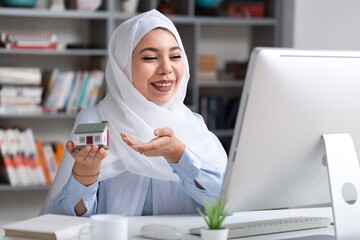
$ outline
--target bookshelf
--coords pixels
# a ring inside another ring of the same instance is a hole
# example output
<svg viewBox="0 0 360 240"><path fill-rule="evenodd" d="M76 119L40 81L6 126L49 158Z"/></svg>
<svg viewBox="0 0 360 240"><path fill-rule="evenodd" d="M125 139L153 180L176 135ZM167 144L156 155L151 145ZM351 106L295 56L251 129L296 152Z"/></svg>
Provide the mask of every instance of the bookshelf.
<svg viewBox="0 0 360 240"><path fill-rule="evenodd" d="M196 0L175 0L177 13L173 15L168 15L176 25L182 38L189 60L191 77L188 87L188 92L185 102L193 111L199 112L200 108L199 100L201 96L209 96L216 95L226 99L240 97L243 85L243 79L235 80L220 74L217 81L213 83L198 82L198 55L203 54L211 54L216 56L217 63L216 67L218 71L223 71L227 61L247 61L251 51L255 46L280 46L280 0L266 0L266 13L264 17L254 18L248 18L217 16L200 16L196 14L195 7ZM45 71L50 71L55 68L66 70L90 70L96 67L104 70L107 54L107 43L114 29L121 23L134 15L121 12L121 1L113 0L103 0L102 6L95 12L84 12L75 10L57 11L50 11L46 9L36 8L29 9L0 7L0 31L32 31L57 33L59 44L65 45L70 43L81 44L92 44L96 48L68 49L64 48L60 50L0 49L0 66L7 67L39 67ZM0 114L0 126L5 127L19 126L32 128L36 137L43 141L66 141L74 121L76 114L56 113L39 113L35 114ZM227 150L233 133L231 127L212 129L222 142ZM138 10L140 12L156 8L160 0L140 0ZM0 191L8 191L12 187L1 186ZM23 190L23 188L15 188L15 190Z"/></svg>

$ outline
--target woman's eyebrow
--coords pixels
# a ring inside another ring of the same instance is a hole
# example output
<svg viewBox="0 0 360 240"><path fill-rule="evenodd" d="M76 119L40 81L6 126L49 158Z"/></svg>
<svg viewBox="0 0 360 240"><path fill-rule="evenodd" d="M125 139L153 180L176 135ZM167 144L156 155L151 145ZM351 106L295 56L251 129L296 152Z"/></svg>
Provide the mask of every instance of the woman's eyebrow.
<svg viewBox="0 0 360 240"><path fill-rule="evenodd" d="M145 51L159 52L159 50L155 48L149 47L143 49L139 52L141 53Z"/></svg>
<svg viewBox="0 0 360 240"><path fill-rule="evenodd" d="M143 49L139 52L141 53L145 51L159 52L159 49L151 47L147 47ZM177 50L181 50L180 47L176 46L175 47L171 47L170 50L171 51Z"/></svg>

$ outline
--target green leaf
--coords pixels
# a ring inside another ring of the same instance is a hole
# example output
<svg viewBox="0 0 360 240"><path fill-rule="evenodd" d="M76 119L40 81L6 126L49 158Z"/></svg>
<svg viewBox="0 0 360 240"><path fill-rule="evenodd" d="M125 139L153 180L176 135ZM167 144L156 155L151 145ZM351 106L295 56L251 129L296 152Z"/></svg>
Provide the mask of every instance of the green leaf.
<svg viewBox="0 0 360 240"><path fill-rule="evenodd" d="M217 229L221 227L221 225L227 216L228 214L227 210L225 210L226 206L226 203L220 196L216 201L215 203L210 203L206 201L205 201L204 205L205 213L202 212L199 208L197 209L201 217L203 218L210 229Z"/></svg>

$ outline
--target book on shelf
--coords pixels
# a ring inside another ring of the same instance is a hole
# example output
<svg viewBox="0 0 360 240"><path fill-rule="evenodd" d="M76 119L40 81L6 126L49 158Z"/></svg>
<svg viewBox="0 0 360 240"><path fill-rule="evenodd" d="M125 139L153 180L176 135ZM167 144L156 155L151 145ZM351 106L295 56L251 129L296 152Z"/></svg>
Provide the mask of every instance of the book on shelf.
<svg viewBox="0 0 360 240"><path fill-rule="evenodd" d="M80 90L80 92L78 94L78 100L76 104L76 109L81 109L85 102L85 95L88 88L89 83L91 79L90 73L87 71L86 71L83 76L82 83Z"/></svg>
<svg viewBox="0 0 360 240"><path fill-rule="evenodd" d="M234 80L244 80L246 76L246 73L248 65L248 61L227 61L225 64L225 73L230 76Z"/></svg>
<svg viewBox="0 0 360 240"><path fill-rule="evenodd" d="M197 80L200 82L208 83L213 82L217 82L218 80L217 68L216 57L215 55L211 55L201 54L198 58L198 63Z"/></svg>
<svg viewBox="0 0 360 240"><path fill-rule="evenodd" d="M53 181L56 175L58 169L58 165L56 160L54 150L52 144L48 143L44 143L46 144L43 144L43 151L45 159L47 163L48 169L50 174L51 182Z"/></svg>
<svg viewBox="0 0 360 240"><path fill-rule="evenodd" d="M26 186L27 184L31 184L31 180L28 168L27 169L26 163L23 157L22 151L18 137L19 137L18 129L14 129L10 128L5 130L7 145L16 174L16 176L18 180L17 182L19 186Z"/></svg>
<svg viewBox="0 0 360 240"><path fill-rule="evenodd" d="M102 96L103 92L104 72L99 70L85 71L69 71L65 72L54 70L53 76L52 76L48 86L46 95L44 99L44 108L45 112L53 112L64 111L70 113L75 112L89 106L93 106Z"/></svg>
<svg viewBox="0 0 360 240"><path fill-rule="evenodd" d="M36 97L26 96L10 96L6 97L0 96L0 102L2 106L23 106L36 105L40 105L42 100L41 95Z"/></svg>
<svg viewBox="0 0 360 240"><path fill-rule="evenodd" d="M228 98L226 105L225 111L226 121L226 127L230 129L233 128L234 128L236 120L239 107L240 103L240 97L233 97L229 99Z"/></svg>
<svg viewBox="0 0 360 240"><path fill-rule="evenodd" d="M267 6L267 1L263 0L228 0L227 7L227 12L229 16L234 17L246 17L250 18L257 17L264 17L265 15L265 10Z"/></svg>
<svg viewBox="0 0 360 240"><path fill-rule="evenodd" d="M37 68L12 68L0 67L0 113L7 113L11 114L22 113L63 112L70 113L75 113L84 108L95 105L104 93L104 72L100 70L82 71L62 71L54 68L49 79L44 76L44 82L42 79L41 70Z"/></svg>
<svg viewBox="0 0 360 240"><path fill-rule="evenodd" d="M14 164L12 162L8 147L6 135L5 131L2 129L0 129L0 158L1 162L0 167L0 181L8 183L12 186L16 186L18 185L18 181L16 175Z"/></svg>
<svg viewBox="0 0 360 240"><path fill-rule="evenodd" d="M77 104L78 100L81 90L82 85L82 81L84 73L80 71L79 71L74 74L75 75L75 79L73 80L72 87L72 93L68 95L67 101L65 105L66 107L66 112L70 113L78 111L77 110Z"/></svg>
<svg viewBox="0 0 360 240"><path fill-rule="evenodd" d="M11 237L30 238L35 239L54 240L77 239L82 231L83 233L84 229L90 230L91 222L89 218L62 215L47 214L9 224L3 226L4 231L6 236Z"/></svg>
<svg viewBox="0 0 360 240"><path fill-rule="evenodd" d="M65 99L65 95L69 94L67 89L65 93L65 85L72 86L68 84L71 79L65 79L66 72L60 72L60 71L53 77L57 77L54 79L52 78L49 83L50 85L47 90L48 92L45 100L44 101L44 110L47 112L56 112L62 108L62 105L61 98Z"/></svg>
<svg viewBox="0 0 360 240"><path fill-rule="evenodd" d="M42 96L43 90L41 86L3 86L0 90L0 112L7 113L37 113L42 112L41 104L42 102Z"/></svg>
<svg viewBox="0 0 360 240"><path fill-rule="evenodd" d="M39 113L39 114L43 112L43 110L42 106L33 105L27 106L1 106L0 104L0 113L3 114L30 114Z"/></svg>
<svg viewBox="0 0 360 240"><path fill-rule="evenodd" d="M46 83L44 87L44 98L43 107L46 108L50 108L50 99L52 96L50 95L54 94L52 92L54 88L55 83L56 83L60 73L60 71L58 68L54 68L51 72L51 76L49 77L48 81L44 82ZM52 110L48 109L47 110L49 112ZM44 110L46 111L46 109Z"/></svg>
<svg viewBox="0 0 360 240"><path fill-rule="evenodd" d="M53 94L54 92L56 96L55 103L55 108L60 110L65 108L67 97L72 94L73 88L73 83L76 77L75 73L71 71L66 71L68 72L61 72L55 86L53 90Z"/></svg>
<svg viewBox="0 0 360 240"><path fill-rule="evenodd" d="M201 71L212 71L216 70L217 66L216 66L217 64L216 55L204 54L200 54L198 58L198 70Z"/></svg>
<svg viewBox="0 0 360 240"><path fill-rule="evenodd" d="M36 147L35 138L33 132L31 129L32 128L28 128L23 131L22 132L22 143L24 147L24 153L30 173L32 180L33 185L45 185L47 184L44 171L43 172L39 158L39 154Z"/></svg>
<svg viewBox="0 0 360 240"><path fill-rule="evenodd" d="M5 48L10 49L57 49L57 35L52 33L45 33L23 32L2 32L1 35L1 43Z"/></svg>
<svg viewBox="0 0 360 240"><path fill-rule="evenodd" d="M223 129L225 129L223 118L224 116L224 98L221 96L210 95L208 101L208 115L209 113L208 122L208 128L212 130Z"/></svg>
<svg viewBox="0 0 360 240"><path fill-rule="evenodd" d="M25 32L2 32L1 35L1 42L35 42L52 43L56 43L57 41L57 35L53 33L45 33Z"/></svg>
<svg viewBox="0 0 360 240"><path fill-rule="evenodd" d="M54 144L53 142L54 155L57 167L58 168L59 168L62 160L63 154L64 156L65 149L64 144L63 144L59 142L55 142Z"/></svg>
<svg viewBox="0 0 360 240"><path fill-rule="evenodd" d="M58 44L56 43L47 44L41 43L6 43L2 45L4 45L6 49L27 49L50 50L54 50L58 49Z"/></svg>
<svg viewBox="0 0 360 240"><path fill-rule="evenodd" d="M225 98L224 96L216 95L201 95L199 101L199 112L202 116L210 131L211 130L230 129L234 127L236 116L238 110L239 98L237 97L231 98L233 97Z"/></svg>
<svg viewBox="0 0 360 240"><path fill-rule="evenodd" d="M6 98L7 97L28 97L41 98L43 91L42 87L40 86L2 86L0 90L0 97Z"/></svg>
<svg viewBox="0 0 360 240"><path fill-rule="evenodd" d="M90 72L90 79L88 85L86 89L84 89L85 93L83 101L81 107L80 105L80 109L91 106L95 105L101 95L103 87L104 75L104 71L95 70Z"/></svg>
<svg viewBox="0 0 360 240"><path fill-rule="evenodd" d="M63 144L58 142L41 144L41 141L35 139L34 134L30 128L23 130L12 128L8 129L0 129L0 157L1 161L0 168L0 181L9 184L14 187L22 186L25 187L30 186L49 185L52 181L60 164L64 150Z"/></svg>
<svg viewBox="0 0 360 240"><path fill-rule="evenodd" d="M209 71L202 70L197 72L197 80L202 83L214 83L218 82L218 75L216 71Z"/></svg>
<svg viewBox="0 0 360 240"><path fill-rule="evenodd" d="M38 155L38 161L43 172L45 179L45 181L46 185L50 185L52 182L52 177L50 176L50 172L48 164L45 158L44 152L43 149L43 145L41 141L36 139L35 138L35 143Z"/></svg>
<svg viewBox="0 0 360 240"><path fill-rule="evenodd" d="M222 109L218 109L218 101L221 97L220 96L210 95L202 95L201 97L200 95L199 113L202 115L205 122L209 130L213 130L218 129L217 118L217 111L219 111Z"/></svg>
<svg viewBox="0 0 360 240"><path fill-rule="evenodd" d="M42 74L40 68L17 67L16 67L0 67L0 85L39 85L41 84Z"/></svg>

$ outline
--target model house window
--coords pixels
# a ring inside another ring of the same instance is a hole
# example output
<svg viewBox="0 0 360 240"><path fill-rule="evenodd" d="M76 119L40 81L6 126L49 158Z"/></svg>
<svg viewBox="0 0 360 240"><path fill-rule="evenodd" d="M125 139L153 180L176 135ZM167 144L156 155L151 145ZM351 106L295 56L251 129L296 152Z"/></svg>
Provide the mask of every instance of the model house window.
<svg viewBox="0 0 360 240"><path fill-rule="evenodd" d="M85 137L79 137L79 142L81 143L85 143Z"/></svg>
<svg viewBox="0 0 360 240"><path fill-rule="evenodd" d="M96 135L95 138L95 142L100 142L100 138L101 139L99 135Z"/></svg>

